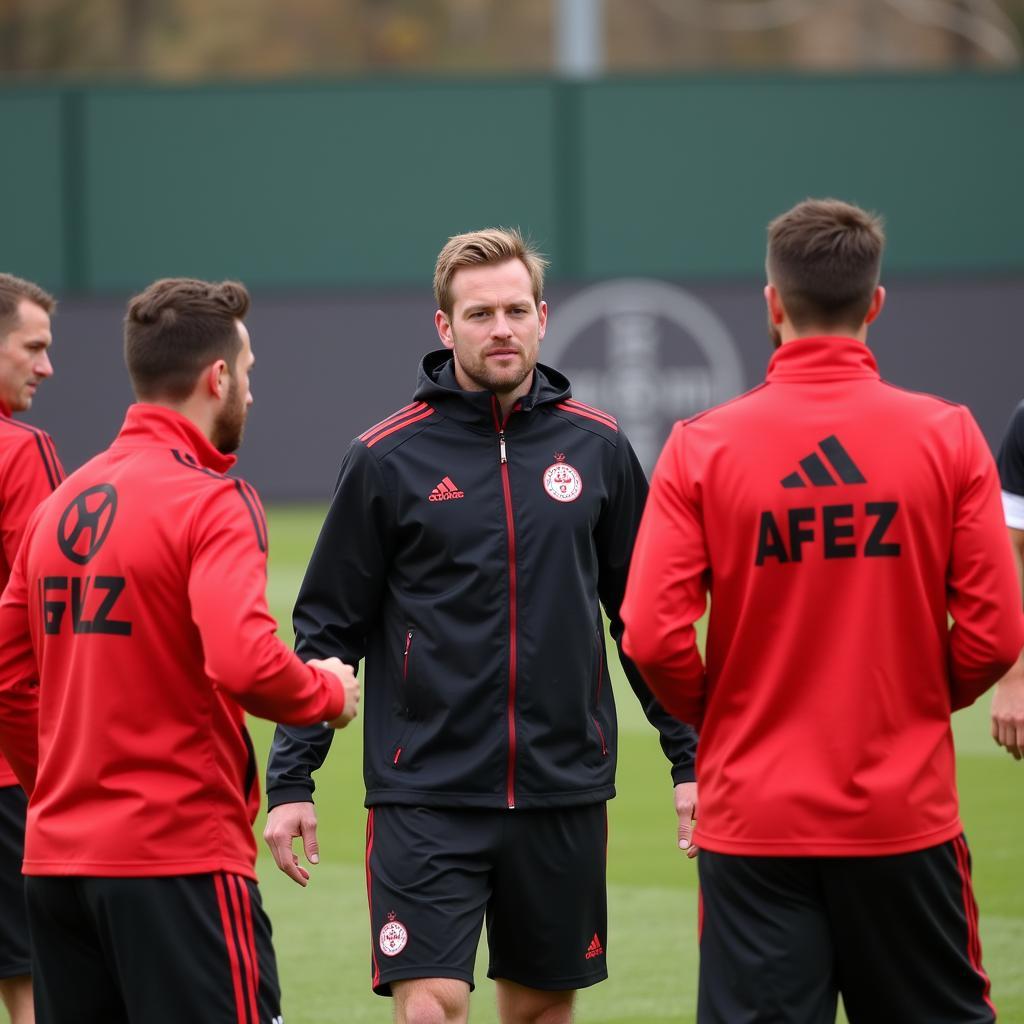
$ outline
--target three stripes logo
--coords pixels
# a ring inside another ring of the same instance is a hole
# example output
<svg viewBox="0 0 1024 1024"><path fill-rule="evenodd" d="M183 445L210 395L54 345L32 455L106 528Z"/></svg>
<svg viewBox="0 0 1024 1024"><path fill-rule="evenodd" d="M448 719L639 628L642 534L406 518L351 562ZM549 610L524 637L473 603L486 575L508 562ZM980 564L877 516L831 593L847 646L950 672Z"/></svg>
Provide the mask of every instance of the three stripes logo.
<svg viewBox="0 0 1024 1024"><path fill-rule="evenodd" d="M597 934L595 933L586 952L585 957L588 960L604 954L603 946L602 945Z"/></svg>
<svg viewBox="0 0 1024 1024"><path fill-rule="evenodd" d="M440 483L435 486L428 497L428 501L435 502L446 501L465 498L465 495L449 477L445 476Z"/></svg>
<svg viewBox="0 0 1024 1024"><path fill-rule="evenodd" d="M837 494L835 503L801 505L763 510L758 517L754 564L801 564L809 553L826 561L866 558L896 558L901 556L899 502L892 500L865 500L855 503L845 495ZM798 461L799 469L782 478L779 483L786 489L824 488L866 484L868 480L834 433L819 441L816 449Z"/></svg>
<svg viewBox="0 0 1024 1024"><path fill-rule="evenodd" d="M861 471L835 435L831 435L817 443L825 461L814 451L798 461L804 476L799 470L789 474L780 481L783 488L802 488L808 486L821 487L836 486L838 482L848 484L861 484L867 482ZM838 478L837 482L826 465L826 461Z"/></svg>

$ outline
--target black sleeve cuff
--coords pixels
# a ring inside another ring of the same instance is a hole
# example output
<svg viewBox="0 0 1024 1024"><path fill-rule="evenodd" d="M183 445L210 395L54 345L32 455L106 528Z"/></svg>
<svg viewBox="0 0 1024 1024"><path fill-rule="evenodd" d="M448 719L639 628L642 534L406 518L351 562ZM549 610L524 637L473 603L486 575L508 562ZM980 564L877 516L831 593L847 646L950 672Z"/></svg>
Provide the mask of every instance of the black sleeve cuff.
<svg viewBox="0 0 1024 1024"><path fill-rule="evenodd" d="M282 804L301 802L313 802L313 792L312 787L294 784L275 787L267 792L268 811Z"/></svg>

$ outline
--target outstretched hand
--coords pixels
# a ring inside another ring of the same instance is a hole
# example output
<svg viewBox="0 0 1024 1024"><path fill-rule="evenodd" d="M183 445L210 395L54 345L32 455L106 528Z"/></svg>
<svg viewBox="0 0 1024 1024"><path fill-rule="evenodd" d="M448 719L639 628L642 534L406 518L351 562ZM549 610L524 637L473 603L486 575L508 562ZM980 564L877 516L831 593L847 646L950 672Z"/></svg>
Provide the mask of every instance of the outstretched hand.
<svg viewBox="0 0 1024 1024"><path fill-rule="evenodd" d="M300 863L293 849L293 839L301 837L304 855L309 863L316 865L319 861L319 851L316 831L317 821L314 804L310 802L297 802L278 805L270 811L263 837L269 848L278 867L298 884L304 887L308 884L310 874Z"/></svg>

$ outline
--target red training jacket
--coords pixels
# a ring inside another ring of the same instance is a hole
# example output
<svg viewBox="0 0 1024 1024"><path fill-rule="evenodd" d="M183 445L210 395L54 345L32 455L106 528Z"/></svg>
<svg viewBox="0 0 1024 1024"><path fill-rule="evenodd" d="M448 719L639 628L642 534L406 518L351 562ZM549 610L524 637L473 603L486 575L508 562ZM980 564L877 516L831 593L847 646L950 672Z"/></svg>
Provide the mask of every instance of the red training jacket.
<svg viewBox="0 0 1024 1024"><path fill-rule="evenodd" d="M52 440L44 431L11 418L9 409L0 402L0 593L6 587L21 539L29 519L36 506L55 489L65 476ZM18 779L5 758L0 753L0 787L18 785Z"/></svg>
<svg viewBox="0 0 1024 1024"><path fill-rule="evenodd" d="M254 878L255 844L252 827L259 803L257 770L242 711L291 724L310 724L339 715L344 705L344 689L333 675L304 664L278 639L265 600L267 535L263 511L254 490L243 481L222 475L236 460L219 453L190 421L165 407L132 405L115 443L68 478L32 518L0 608L0 737L29 795L24 870L27 875L154 876L226 871ZM34 730L38 694L38 773L35 781Z"/></svg>
<svg viewBox="0 0 1024 1024"><path fill-rule="evenodd" d="M667 711L701 728L697 761L700 804L696 842L708 850L739 855L886 855L934 846L960 834L950 713L971 703L1013 663L1024 641L1019 588L1001 512L998 477L984 438L966 408L882 382L868 347L852 338L812 337L785 343L773 356L764 385L675 427L657 466L634 553L623 611L626 649ZM711 595L706 671L695 644L693 624L702 616Z"/></svg>

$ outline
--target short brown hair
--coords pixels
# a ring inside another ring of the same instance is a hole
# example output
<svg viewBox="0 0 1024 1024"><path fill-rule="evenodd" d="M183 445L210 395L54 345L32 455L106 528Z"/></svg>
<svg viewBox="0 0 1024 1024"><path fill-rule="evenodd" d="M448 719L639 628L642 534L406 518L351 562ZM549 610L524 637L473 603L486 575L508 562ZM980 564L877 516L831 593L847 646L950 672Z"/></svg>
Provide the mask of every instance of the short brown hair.
<svg viewBox="0 0 1024 1024"><path fill-rule="evenodd" d="M769 223L766 268L769 282L777 288L783 307L796 329L817 328L861 327L879 281L882 252L885 244L882 218L856 206L834 199L807 199Z"/></svg>
<svg viewBox="0 0 1024 1024"><path fill-rule="evenodd" d="M512 259L520 259L529 272L535 303L539 306L543 295L544 273L548 262L532 244L524 238L518 229L498 227L460 234L451 237L438 256L434 276L434 292L437 305L445 313L451 316L453 305L451 282L456 272L464 267L502 263Z"/></svg>
<svg viewBox="0 0 1024 1024"><path fill-rule="evenodd" d="M161 398L182 401L191 394L201 371L217 359L225 359L232 368L242 345L237 326L249 310L251 298L243 285L232 281L212 283L186 277L157 280L129 302L124 322L124 343L125 359L135 394L142 400Z"/></svg>
<svg viewBox="0 0 1024 1024"><path fill-rule="evenodd" d="M19 315L18 308L23 299L29 301L40 307L48 314L52 314L57 304L55 298L39 286L31 282L7 273L0 273L0 342L5 340L7 333L17 325Z"/></svg>

